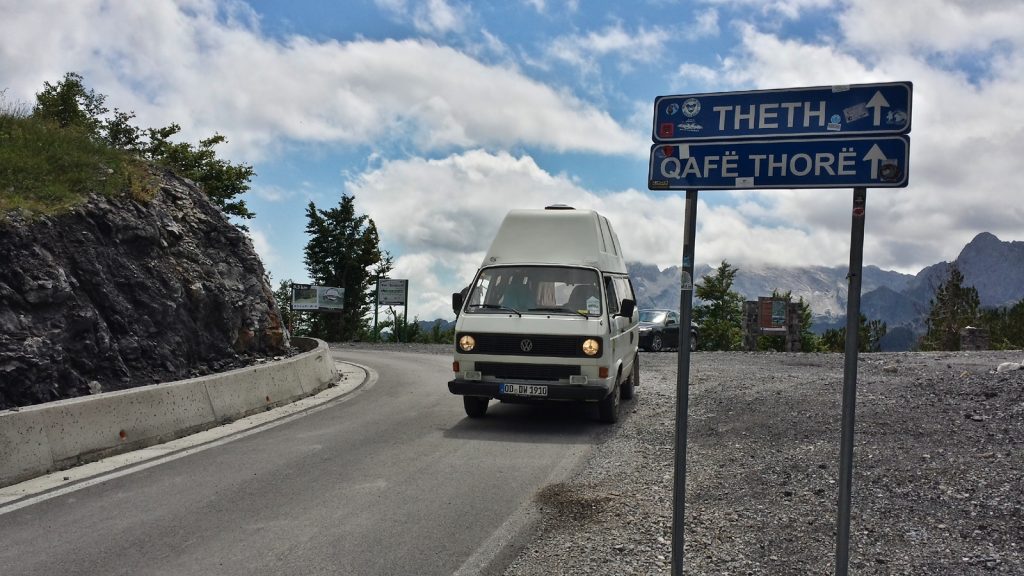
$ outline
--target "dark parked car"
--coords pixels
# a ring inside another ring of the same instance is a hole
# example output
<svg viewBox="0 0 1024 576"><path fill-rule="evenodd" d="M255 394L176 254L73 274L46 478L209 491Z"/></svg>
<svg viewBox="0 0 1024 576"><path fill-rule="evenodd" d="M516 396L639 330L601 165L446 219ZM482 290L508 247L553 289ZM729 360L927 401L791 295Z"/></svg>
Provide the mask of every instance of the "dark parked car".
<svg viewBox="0 0 1024 576"><path fill-rule="evenodd" d="M639 346L646 351L659 352L668 348L679 348L679 315L676 311L665 309L641 309L640 313L639 338ZM690 351L697 350L698 332L697 327L691 324L690 335Z"/></svg>

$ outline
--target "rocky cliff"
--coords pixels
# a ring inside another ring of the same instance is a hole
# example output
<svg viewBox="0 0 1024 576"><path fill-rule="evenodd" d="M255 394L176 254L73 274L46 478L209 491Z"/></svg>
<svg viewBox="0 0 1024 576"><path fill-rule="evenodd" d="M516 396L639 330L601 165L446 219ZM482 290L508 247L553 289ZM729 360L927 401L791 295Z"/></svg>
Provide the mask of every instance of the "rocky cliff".
<svg viewBox="0 0 1024 576"><path fill-rule="evenodd" d="M241 366L260 356L285 353L289 345L264 269L249 240L192 183L168 173L160 173L158 194L149 202L92 195L85 204L63 215L25 220L15 215L0 220L0 409L190 377Z"/></svg>

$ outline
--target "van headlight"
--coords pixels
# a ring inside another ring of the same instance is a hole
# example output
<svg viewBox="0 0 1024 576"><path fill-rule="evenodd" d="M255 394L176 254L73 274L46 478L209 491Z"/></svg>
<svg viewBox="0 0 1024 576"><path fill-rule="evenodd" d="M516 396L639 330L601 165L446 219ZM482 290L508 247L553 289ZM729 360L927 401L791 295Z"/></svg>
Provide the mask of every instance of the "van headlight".
<svg viewBox="0 0 1024 576"><path fill-rule="evenodd" d="M468 352L472 351L475 347L476 343L474 337L470 335L464 335L459 338L459 349L464 352Z"/></svg>
<svg viewBox="0 0 1024 576"><path fill-rule="evenodd" d="M597 356L600 352L600 341L590 338L585 340L582 344L582 351L588 356Z"/></svg>

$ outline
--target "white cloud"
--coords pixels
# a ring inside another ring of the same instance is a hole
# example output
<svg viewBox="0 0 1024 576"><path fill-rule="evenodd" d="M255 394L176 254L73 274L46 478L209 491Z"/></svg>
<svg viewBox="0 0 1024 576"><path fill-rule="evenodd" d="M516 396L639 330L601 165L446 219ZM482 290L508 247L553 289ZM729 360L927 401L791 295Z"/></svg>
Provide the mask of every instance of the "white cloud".
<svg viewBox="0 0 1024 576"><path fill-rule="evenodd" d="M471 12L467 6L451 4L446 0L427 0L422 2L418 0L375 0L376 5L390 13L399 21L411 23L418 32L434 35L443 35L450 32L459 32L465 28L465 20Z"/></svg>
<svg viewBox="0 0 1024 576"><path fill-rule="evenodd" d="M1024 22L1024 5L1017 3L987 3L968 10L953 2L901 3L869 1L852 3L839 18L844 34L830 43L789 39L763 32L749 24L740 27L741 43L736 52L723 59L718 70L691 64L680 67L681 80L706 79L720 89L770 88L908 80L914 83L909 188L881 189L869 191L865 258L876 265L915 272L925 265L955 258L960 248L981 231L990 231L1003 238L1018 238L1024 219L1015 167L1024 151L1024 37L1007 22ZM803 230L831 230L832 246L848 246L850 192L797 190L747 193L764 208L760 221L791 222ZM945 61L933 62L935 50L967 50L950 56L971 56L976 75L945 65ZM810 239L802 245L825 265L844 261L843 254L822 251L820 243ZM757 235L743 234L746 241L758 242ZM865 25L865 21L879 21L878 28ZM932 24L948 33L934 34Z"/></svg>
<svg viewBox="0 0 1024 576"><path fill-rule="evenodd" d="M710 86L714 86L719 82L720 74L716 69L701 65L690 63L684 63L679 66L677 73L680 79L686 83L693 83L704 86L705 91Z"/></svg>
<svg viewBox="0 0 1024 576"><path fill-rule="evenodd" d="M297 195L295 191L282 188L282 187L270 185L258 185L253 186L249 192L255 196L268 202L283 202Z"/></svg>
<svg viewBox="0 0 1024 576"><path fill-rule="evenodd" d="M625 63L647 61L656 58L662 53L664 45L670 37L669 31L657 27L649 29L641 27L631 32L616 24L598 32L592 32L582 35L569 35L554 39L546 50L549 57L569 64L588 74L597 72L600 59L613 56Z"/></svg>
<svg viewBox="0 0 1024 576"><path fill-rule="evenodd" d="M837 4L836 0L706 0L706 3L744 9L756 8L763 14L767 15L776 14L791 20L798 19L806 10L826 8Z"/></svg>
<svg viewBox="0 0 1024 576"><path fill-rule="evenodd" d="M1024 3L1014 0L922 0L910 2L894 2L886 0L860 0L850 3L839 19L847 42L861 50L877 53L898 53L910 50L947 52L956 51L984 51L1001 42L1009 42L1019 49L1024 42L1024 34L1021 29L1024 24Z"/></svg>
<svg viewBox="0 0 1024 576"><path fill-rule="evenodd" d="M252 242L255 250L267 270L271 269L280 262L279 255L273 246L273 244L269 239L266 232L258 227L253 223L247 223L248 229L247 234Z"/></svg>
<svg viewBox="0 0 1024 576"><path fill-rule="evenodd" d="M539 13L544 13L546 8L546 4L545 0L522 0L523 3L535 9Z"/></svg>
<svg viewBox="0 0 1024 576"><path fill-rule="evenodd" d="M179 121L185 138L193 141L217 131L227 136L226 154L252 163L272 154L284 142L363 144L392 140L423 150L481 146L504 147L527 145L555 151L580 150L608 154L643 153L645 136L628 132L606 112L526 77L513 69L485 65L461 52L426 41L317 41L298 35L279 41L263 36L248 18L224 18L213 0L193 0L185 8L169 0L109 3L98 0L63 2L41 0L7 9L0 23L0 75L12 90L10 96L29 100L45 81L56 81L69 69L82 73L90 86L109 96L109 104L136 110L141 126L160 126ZM576 138L579 126L586 126L591 138Z"/></svg>
<svg viewBox="0 0 1024 576"><path fill-rule="evenodd" d="M692 40L712 36L717 36L719 32L718 20L719 15L717 10L712 9L697 14L696 21L696 25L692 32L688 33L687 37Z"/></svg>

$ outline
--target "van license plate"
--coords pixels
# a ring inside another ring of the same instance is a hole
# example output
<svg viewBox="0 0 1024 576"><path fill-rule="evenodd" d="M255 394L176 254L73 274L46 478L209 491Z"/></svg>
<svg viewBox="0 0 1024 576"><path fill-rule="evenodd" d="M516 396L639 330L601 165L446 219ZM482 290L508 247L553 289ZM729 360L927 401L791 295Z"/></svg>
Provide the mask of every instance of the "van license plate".
<svg viewBox="0 0 1024 576"><path fill-rule="evenodd" d="M548 386L516 384L501 384L501 392L505 394L527 396L547 396L548 392Z"/></svg>

